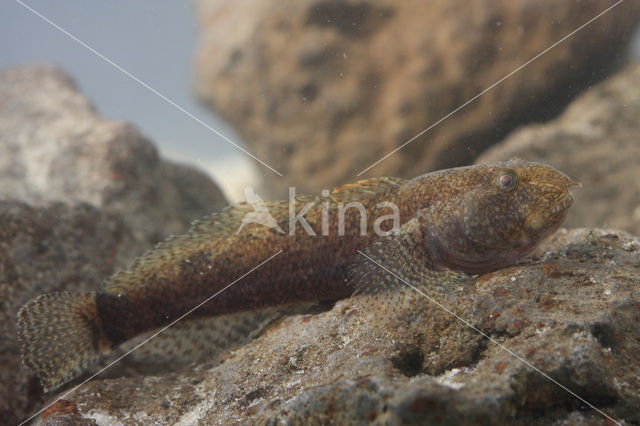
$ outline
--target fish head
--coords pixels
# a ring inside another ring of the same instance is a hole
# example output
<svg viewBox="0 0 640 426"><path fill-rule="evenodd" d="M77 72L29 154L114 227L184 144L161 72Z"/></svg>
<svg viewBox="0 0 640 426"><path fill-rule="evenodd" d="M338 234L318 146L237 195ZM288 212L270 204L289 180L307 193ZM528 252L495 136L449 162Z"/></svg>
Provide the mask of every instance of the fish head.
<svg viewBox="0 0 640 426"><path fill-rule="evenodd" d="M456 185L450 185L451 196L445 197L425 214L424 231L428 250L435 261L446 266L469 273L483 273L509 265L532 251L539 242L556 231L566 217L568 209L574 202L570 189L579 185L566 175L554 168L545 164L521 161L506 162L452 169L460 175L452 181Z"/></svg>

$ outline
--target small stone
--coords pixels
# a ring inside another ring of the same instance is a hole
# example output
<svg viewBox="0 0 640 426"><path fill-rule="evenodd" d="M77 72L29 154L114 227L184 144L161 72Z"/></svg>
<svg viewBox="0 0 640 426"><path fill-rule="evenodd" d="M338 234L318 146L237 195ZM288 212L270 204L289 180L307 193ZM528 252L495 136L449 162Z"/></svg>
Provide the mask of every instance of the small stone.
<svg viewBox="0 0 640 426"><path fill-rule="evenodd" d="M629 251L631 252L635 251L640 250L640 242L637 240L632 240L625 242L622 246L623 250Z"/></svg>

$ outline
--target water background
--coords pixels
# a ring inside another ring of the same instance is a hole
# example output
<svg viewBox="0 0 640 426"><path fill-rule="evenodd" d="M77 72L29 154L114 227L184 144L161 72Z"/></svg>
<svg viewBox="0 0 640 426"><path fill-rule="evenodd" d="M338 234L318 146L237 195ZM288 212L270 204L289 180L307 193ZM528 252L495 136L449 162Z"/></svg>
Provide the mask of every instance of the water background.
<svg viewBox="0 0 640 426"><path fill-rule="evenodd" d="M80 89L94 104L103 117L131 122L153 140L164 156L193 164L208 172L223 189L232 202L243 198L242 188L259 179L259 170L245 154L97 56L13 0L5 0L0 3L0 68L29 64L57 64L73 77ZM192 1L158 0L131 1L121 0L98 1L76 0L55 1L27 0L28 5L107 57L235 142L242 144L241 138L224 121L199 104L192 91L192 64L198 36L194 5ZM631 54L640 59L640 35L636 35Z"/></svg>

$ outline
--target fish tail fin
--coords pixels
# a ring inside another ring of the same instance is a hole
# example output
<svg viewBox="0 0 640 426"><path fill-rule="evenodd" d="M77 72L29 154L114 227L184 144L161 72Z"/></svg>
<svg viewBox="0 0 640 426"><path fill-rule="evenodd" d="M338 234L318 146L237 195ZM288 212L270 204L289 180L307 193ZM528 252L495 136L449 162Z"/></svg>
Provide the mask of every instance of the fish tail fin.
<svg viewBox="0 0 640 426"><path fill-rule="evenodd" d="M96 292L75 293L71 292L60 292L40 295L26 303L18 313L17 333L21 344L22 363L40 379L45 392L52 391L79 375L98 360L101 354L109 350L110 346L102 334L96 304Z"/></svg>

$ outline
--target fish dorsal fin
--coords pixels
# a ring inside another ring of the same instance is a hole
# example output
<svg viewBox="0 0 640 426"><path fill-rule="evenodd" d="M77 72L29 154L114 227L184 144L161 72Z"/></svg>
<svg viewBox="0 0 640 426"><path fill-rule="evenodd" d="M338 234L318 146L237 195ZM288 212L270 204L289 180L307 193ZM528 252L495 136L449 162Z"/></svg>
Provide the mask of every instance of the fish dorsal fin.
<svg viewBox="0 0 640 426"><path fill-rule="evenodd" d="M379 194L388 193L396 191L401 187L406 184L407 180L401 178L387 177L374 178L362 180L333 189L329 194L329 197L336 202L341 202L362 201Z"/></svg>
<svg viewBox="0 0 640 426"><path fill-rule="evenodd" d="M118 293L130 288L138 286L147 279L156 274L160 267L172 264L176 264L188 258L189 254L204 250L213 257L233 240L245 216L254 212L254 208L250 203L242 202L228 207L221 211L194 221L185 234L171 236L166 240L157 244L154 248L134 260L130 266L116 273L106 280L104 284L104 290L113 293ZM287 202L265 202L272 216L277 220L285 218L287 213ZM269 232L269 228L265 227L263 232Z"/></svg>
<svg viewBox="0 0 640 426"><path fill-rule="evenodd" d="M189 257L191 253L206 252L209 257L213 259L231 244L243 245L241 237L247 233L254 239L265 239L279 233L285 235L288 228L289 214L289 201L264 201L259 198L251 203L243 202L235 204L219 212L193 222L185 234L170 237L165 241L160 243L137 259L127 268L113 275L105 282L104 290L113 293L119 293L131 288L139 286L147 280L157 274L160 268L174 267ZM331 190L328 198L334 202L364 201L378 194L396 190L407 181L403 179L393 178L378 178L360 181ZM321 203L321 198L307 195L299 195L295 197L297 204L302 205L311 202ZM237 234L241 231L240 240Z"/></svg>

